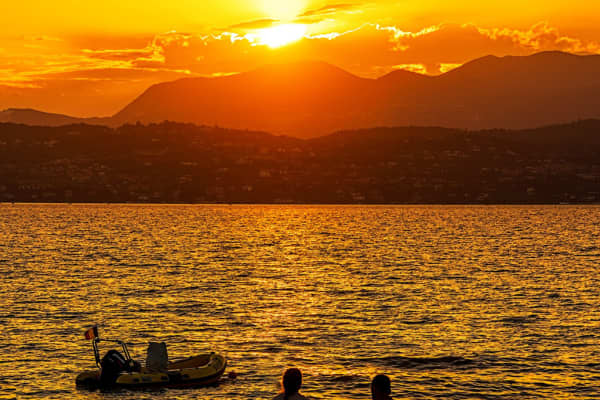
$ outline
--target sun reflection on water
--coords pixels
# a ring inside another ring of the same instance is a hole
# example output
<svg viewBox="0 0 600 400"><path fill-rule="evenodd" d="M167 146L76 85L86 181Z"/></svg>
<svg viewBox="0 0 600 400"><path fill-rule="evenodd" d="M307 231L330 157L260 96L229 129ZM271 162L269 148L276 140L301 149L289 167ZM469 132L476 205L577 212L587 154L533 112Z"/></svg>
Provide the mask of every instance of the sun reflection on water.
<svg viewBox="0 0 600 400"><path fill-rule="evenodd" d="M104 336L123 337L134 343L133 355L142 359L148 340L165 340L169 345L169 355L176 357L212 349L228 354L230 369L239 373L238 381L200 390L170 390L151 394L159 398L230 399L270 398L277 392L280 375L287 366L296 365L306 373L303 392L314 398L367 398L369 377L382 372L391 375L395 398L590 398L600 389L597 382L600 330L598 278L600 207L454 207L84 206L19 205L0 207L0 272L3 278L0 290L1 388L14 387L16 398L103 398L112 396L75 391L74 376L94 364L88 343L81 339L83 328L97 321ZM116 398L145 399L145 393L116 394Z"/></svg>

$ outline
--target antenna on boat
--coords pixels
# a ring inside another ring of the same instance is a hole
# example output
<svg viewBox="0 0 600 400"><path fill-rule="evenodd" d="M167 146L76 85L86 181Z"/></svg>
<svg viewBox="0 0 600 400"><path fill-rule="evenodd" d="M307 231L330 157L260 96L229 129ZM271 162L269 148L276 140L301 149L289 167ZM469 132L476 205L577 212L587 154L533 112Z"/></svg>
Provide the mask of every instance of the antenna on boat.
<svg viewBox="0 0 600 400"><path fill-rule="evenodd" d="M133 362L126 343L120 340L110 339L100 339L99 337L97 325L95 325L87 330L85 333L85 338L92 341L92 345L94 352L95 360L98 368L101 368L101 360L99 351L98 347L98 343L102 341L105 342L109 342L118 344L122 347L123 353L128 363L129 362Z"/></svg>
<svg viewBox="0 0 600 400"><path fill-rule="evenodd" d="M92 345L94 352L95 360L98 367L99 369L101 365L101 362L97 343L100 341L97 324L93 326L86 331L84 335L85 339L90 340L92 340Z"/></svg>

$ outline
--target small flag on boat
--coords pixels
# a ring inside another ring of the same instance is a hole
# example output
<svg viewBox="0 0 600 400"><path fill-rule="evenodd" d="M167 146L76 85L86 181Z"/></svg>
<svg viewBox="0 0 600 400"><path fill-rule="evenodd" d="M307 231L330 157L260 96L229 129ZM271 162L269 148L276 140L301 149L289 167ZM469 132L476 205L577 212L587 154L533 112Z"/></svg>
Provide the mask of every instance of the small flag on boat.
<svg viewBox="0 0 600 400"><path fill-rule="evenodd" d="M85 333L85 338L89 340L93 339L98 337L98 330L97 326L93 326L93 327L88 329Z"/></svg>

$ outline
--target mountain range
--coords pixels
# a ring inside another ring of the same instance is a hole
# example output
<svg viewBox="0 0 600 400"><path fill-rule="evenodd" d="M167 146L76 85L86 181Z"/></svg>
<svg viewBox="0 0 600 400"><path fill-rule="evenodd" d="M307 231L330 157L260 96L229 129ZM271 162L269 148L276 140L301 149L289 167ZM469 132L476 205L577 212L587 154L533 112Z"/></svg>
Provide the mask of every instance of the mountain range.
<svg viewBox="0 0 600 400"><path fill-rule="evenodd" d="M0 112L0 123L14 123L35 126L45 126L54 127L77 124L102 125L111 126L112 120L110 117L106 118L79 118L60 114L44 112L32 109L26 109L10 108Z"/></svg>
<svg viewBox="0 0 600 400"><path fill-rule="evenodd" d="M253 71L213 78L188 78L153 85L113 117L83 119L31 110L12 109L0 112L0 121L36 125L56 126L77 123L119 126L128 123L154 123L166 120L241 129L260 130L301 137L316 137L339 130L357 129L378 126L440 126L468 129L488 129L492 128L523 129L590 118L600 118L600 55L576 55L560 52L545 52L528 56L482 57L439 76L427 76L399 69L377 79L361 78L324 62L303 62L267 66Z"/></svg>

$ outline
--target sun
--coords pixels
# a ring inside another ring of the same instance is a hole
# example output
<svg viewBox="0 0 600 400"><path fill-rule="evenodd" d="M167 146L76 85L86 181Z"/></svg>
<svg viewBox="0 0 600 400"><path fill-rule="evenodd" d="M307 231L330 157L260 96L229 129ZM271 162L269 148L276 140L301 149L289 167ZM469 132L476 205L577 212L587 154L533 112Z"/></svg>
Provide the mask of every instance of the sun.
<svg viewBox="0 0 600 400"><path fill-rule="evenodd" d="M299 41L306 35L307 29L306 25L300 24L283 24L272 27L258 30L245 36L252 42L257 45L265 45L271 48L277 48Z"/></svg>

